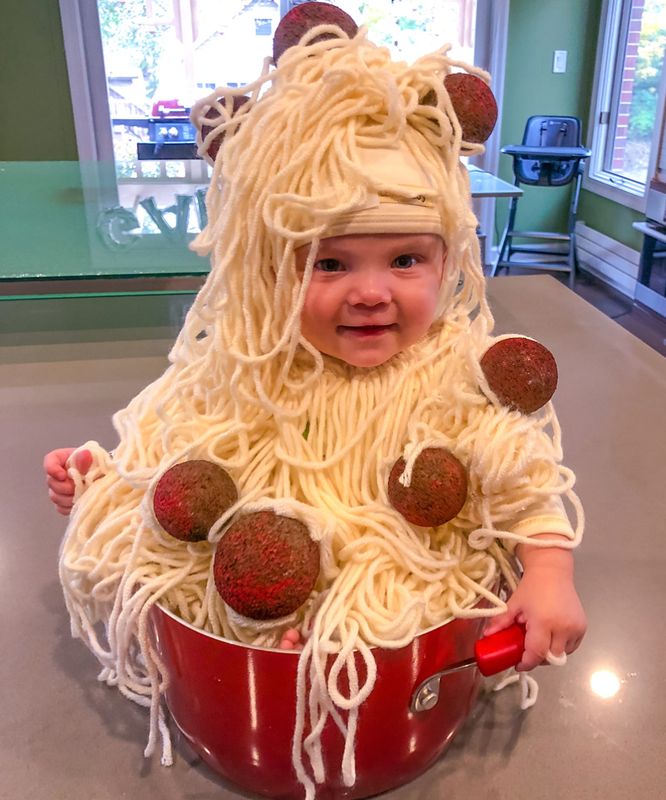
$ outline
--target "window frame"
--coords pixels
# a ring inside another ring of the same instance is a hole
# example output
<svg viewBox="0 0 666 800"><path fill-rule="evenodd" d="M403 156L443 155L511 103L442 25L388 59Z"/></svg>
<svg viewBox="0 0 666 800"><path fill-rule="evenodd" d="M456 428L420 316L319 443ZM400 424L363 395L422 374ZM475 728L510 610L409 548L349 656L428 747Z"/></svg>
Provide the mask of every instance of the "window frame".
<svg viewBox="0 0 666 800"><path fill-rule="evenodd" d="M97 16L97 5L80 0L59 0L60 12L68 74L79 160L88 162L97 161L113 162L113 148L101 36Z"/></svg>
<svg viewBox="0 0 666 800"><path fill-rule="evenodd" d="M109 106L103 47L96 0L59 0L61 18L79 161L115 163L111 117ZM204 160L185 160L186 166L185 176L168 178L164 161L160 162L160 175L155 177L140 175L136 178L119 179L118 183L145 185L167 183L196 185L209 180L208 167ZM174 11L177 15L182 14L182 6L191 0L174 0Z"/></svg>
<svg viewBox="0 0 666 800"><path fill-rule="evenodd" d="M646 195L650 179L650 168L655 145L653 139L647 177L644 184L620 175L607 166L609 159L608 151L618 115L626 41L629 31L631 4L628 0L603 0L600 29L597 44L595 70L587 142L592 154L587 164L583 184L585 189L640 212L644 212ZM657 110L657 121L663 117L663 99Z"/></svg>

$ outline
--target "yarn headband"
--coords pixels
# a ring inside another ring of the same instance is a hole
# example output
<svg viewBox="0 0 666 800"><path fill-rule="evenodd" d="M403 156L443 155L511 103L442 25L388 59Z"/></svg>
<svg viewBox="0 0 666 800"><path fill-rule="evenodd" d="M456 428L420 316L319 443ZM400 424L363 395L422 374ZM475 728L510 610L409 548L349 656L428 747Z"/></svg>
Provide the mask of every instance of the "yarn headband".
<svg viewBox="0 0 666 800"><path fill-rule="evenodd" d="M365 148L361 155L361 161L372 183L376 185L377 193L370 196L369 201L347 214L342 215L332 222L325 235L334 236L357 234L405 233L412 234L442 234L442 218L436 204L437 189L428 175L403 141L394 147L378 148Z"/></svg>

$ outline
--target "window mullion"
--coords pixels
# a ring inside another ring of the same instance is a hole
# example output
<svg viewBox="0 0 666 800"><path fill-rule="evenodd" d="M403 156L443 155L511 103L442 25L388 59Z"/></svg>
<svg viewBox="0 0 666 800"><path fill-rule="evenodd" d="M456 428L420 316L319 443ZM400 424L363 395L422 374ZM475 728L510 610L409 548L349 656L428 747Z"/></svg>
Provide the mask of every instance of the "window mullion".
<svg viewBox="0 0 666 800"><path fill-rule="evenodd" d="M589 125L588 140L592 154L587 166L587 173L590 178L595 179L603 169L603 155L610 118L610 103L609 78L615 58L615 44L617 40L614 34L616 24L615 19L618 7L618 0L604 0L602 12L602 24L597 45L597 61L595 72L593 112L590 117Z"/></svg>
<svg viewBox="0 0 666 800"><path fill-rule="evenodd" d="M612 175L614 171L613 165L615 134L617 127L623 83L624 66L631 14L632 2L616 2L620 7L616 30L617 34L613 36L615 50L612 60L612 70L610 78L609 116L609 120L606 131L603 153L603 164L602 169Z"/></svg>

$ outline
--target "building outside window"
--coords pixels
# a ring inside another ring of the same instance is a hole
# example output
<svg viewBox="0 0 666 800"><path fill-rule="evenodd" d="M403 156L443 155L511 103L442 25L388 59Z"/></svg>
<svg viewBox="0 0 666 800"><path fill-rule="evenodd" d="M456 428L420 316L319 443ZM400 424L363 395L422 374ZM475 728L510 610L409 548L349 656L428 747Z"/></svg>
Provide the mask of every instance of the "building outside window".
<svg viewBox="0 0 666 800"><path fill-rule="evenodd" d="M586 188L626 205L642 211L652 149L655 145L654 131L663 115L663 108L659 108L659 84L664 65L664 55L666 48L666 0L605 0L598 50L593 108L590 124L592 157L589 164Z"/></svg>

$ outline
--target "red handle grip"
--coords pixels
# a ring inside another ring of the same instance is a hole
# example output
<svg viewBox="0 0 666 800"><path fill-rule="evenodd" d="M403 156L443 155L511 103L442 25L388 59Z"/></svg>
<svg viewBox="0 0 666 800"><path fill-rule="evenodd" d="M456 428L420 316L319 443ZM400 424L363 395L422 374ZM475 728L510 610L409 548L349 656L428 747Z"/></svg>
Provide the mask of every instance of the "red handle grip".
<svg viewBox="0 0 666 800"><path fill-rule="evenodd" d="M493 675L516 665L520 662L524 650L525 636L525 626L514 624L509 627L487 637L481 638L475 644L474 653L480 673L485 676Z"/></svg>

